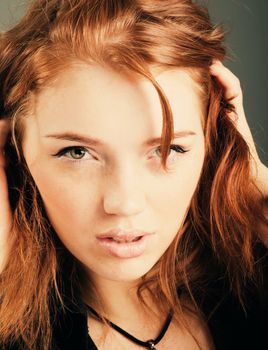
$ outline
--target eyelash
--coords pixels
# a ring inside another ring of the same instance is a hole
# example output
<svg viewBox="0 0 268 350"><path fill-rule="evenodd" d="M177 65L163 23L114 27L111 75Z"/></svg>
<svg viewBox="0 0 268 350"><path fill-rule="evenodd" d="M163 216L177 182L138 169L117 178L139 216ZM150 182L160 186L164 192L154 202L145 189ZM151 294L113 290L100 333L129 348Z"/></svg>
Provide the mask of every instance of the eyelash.
<svg viewBox="0 0 268 350"><path fill-rule="evenodd" d="M73 150L77 150L75 149L82 150L88 152L86 148L81 146L70 146L72 147L67 147L62 149L58 152L55 154L52 155L55 157L60 158L66 155L67 153L72 151ZM170 146L170 150L174 150L176 153L180 153L182 154L188 152L188 150L186 150L182 147L178 145L172 144ZM82 161L84 157L83 157L79 159L72 158L68 158L73 162L77 162ZM156 148L156 150L160 150L160 146Z"/></svg>

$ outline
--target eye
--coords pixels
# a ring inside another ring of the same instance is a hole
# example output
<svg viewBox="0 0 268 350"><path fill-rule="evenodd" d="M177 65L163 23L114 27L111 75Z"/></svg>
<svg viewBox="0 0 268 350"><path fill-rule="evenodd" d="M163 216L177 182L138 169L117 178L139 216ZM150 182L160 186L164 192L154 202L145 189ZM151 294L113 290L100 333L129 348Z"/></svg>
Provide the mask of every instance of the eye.
<svg viewBox="0 0 268 350"><path fill-rule="evenodd" d="M87 152L89 154L88 150L86 148L79 146L74 146L72 147L68 147L61 150L53 156L58 157L58 158L63 157L63 156L72 160L80 160L84 158Z"/></svg>
<svg viewBox="0 0 268 350"><path fill-rule="evenodd" d="M173 153L175 157L176 155L176 154L180 153L184 153L189 152L182 147L178 145L172 144L171 144L169 149L170 151L168 157ZM156 150L156 152L159 152L159 157L161 157L161 150L160 145ZM171 153L172 149L175 153L175 155L172 151Z"/></svg>
<svg viewBox="0 0 268 350"><path fill-rule="evenodd" d="M86 152L84 149L80 148L75 148L73 149L68 152L70 156L74 159L81 159L85 156Z"/></svg>

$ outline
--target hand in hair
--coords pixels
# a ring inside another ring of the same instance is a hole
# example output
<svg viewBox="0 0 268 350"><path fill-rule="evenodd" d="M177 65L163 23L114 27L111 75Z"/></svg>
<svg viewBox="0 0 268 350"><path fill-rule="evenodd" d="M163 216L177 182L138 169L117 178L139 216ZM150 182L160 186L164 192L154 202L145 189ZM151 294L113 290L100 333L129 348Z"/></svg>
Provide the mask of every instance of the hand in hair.
<svg viewBox="0 0 268 350"><path fill-rule="evenodd" d="M11 211L8 194L8 187L6 173L5 174L6 161L4 153L4 148L9 130L9 122L6 120L0 120L0 274L3 270L5 265L5 260L7 255L6 253L7 249L8 235L10 231L12 222L12 216Z"/></svg>
<svg viewBox="0 0 268 350"><path fill-rule="evenodd" d="M218 81L224 89L224 93L225 99L232 103L235 108L234 112L230 113L230 117L234 122L238 130L247 143L249 147L251 154L252 158L251 164L252 174L255 180L257 186L263 195L264 197L268 197L268 168L263 164L258 155L251 131L247 122L244 110L243 103L243 95L239 79L226 67L219 60L215 60L210 67L210 71L212 75L216 77Z"/></svg>

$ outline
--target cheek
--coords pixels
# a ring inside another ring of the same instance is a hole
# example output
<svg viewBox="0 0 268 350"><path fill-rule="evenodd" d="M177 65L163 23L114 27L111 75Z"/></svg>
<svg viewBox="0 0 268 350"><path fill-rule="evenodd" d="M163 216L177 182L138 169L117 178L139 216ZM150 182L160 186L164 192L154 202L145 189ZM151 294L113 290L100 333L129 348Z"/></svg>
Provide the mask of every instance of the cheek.
<svg viewBox="0 0 268 350"><path fill-rule="evenodd" d="M186 183L181 180L177 180L173 187L171 191L167 191L165 195L158 199L158 206L155 210L156 217L158 218L159 226L163 234L167 240L163 240L161 245L166 248L172 241L175 237L179 230L183 224L187 215L189 207L194 191L196 187L196 183L191 184L188 182Z"/></svg>
<svg viewBox="0 0 268 350"><path fill-rule="evenodd" d="M72 236L74 232L79 231L81 233L85 232L89 228L92 221L96 215L96 209L98 205L98 196L96 192L97 185L93 181L87 182L87 186L78 181L74 182L70 177L59 176L55 175L51 176L51 174L55 174L55 171L51 171L37 168L32 171L32 175L38 188L42 198L46 212L51 223L55 230L61 238Z"/></svg>
<svg viewBox="0 0 268 350"><path fill-rule="evenodd" d="M169 177L168 181L161 192L160 191L156 203L158 203L157 211L159 212L159 216L162 220L162 225L172 225L173 229L176 228L178 229L188 211L189 206L198 184L201 174L204 156L202 151L201 151L188 158L184 163L179 166L175 173Z"/></svg>

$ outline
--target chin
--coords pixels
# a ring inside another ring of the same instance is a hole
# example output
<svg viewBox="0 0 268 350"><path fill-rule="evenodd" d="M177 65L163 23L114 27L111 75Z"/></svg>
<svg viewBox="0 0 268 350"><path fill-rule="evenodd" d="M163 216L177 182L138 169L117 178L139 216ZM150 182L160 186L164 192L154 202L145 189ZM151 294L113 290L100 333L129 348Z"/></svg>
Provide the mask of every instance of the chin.
<svg viewBox="0 0 268 350"><path fill-rule="evenodd" d="M144 261L138 264L133 261L128 261L127 264L118 264L116 267L115 265L110 268L98 270L89 268L88 267L89 273L99 277L99 278L108 280L116 282L133 282L138 281L145 275L150 271L154 264L145 266L145 265Z"/></svg>

